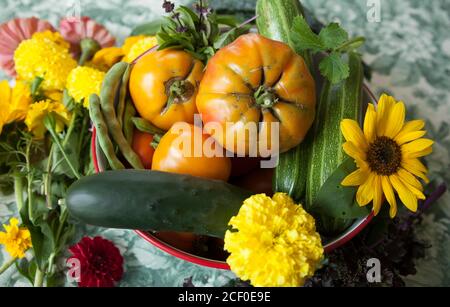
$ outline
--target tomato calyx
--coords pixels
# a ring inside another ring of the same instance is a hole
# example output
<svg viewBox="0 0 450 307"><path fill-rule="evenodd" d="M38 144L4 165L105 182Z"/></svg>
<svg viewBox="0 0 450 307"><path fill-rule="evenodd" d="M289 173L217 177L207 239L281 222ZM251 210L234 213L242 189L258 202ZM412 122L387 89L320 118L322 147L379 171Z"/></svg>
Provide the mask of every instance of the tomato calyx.
<svg viewBox="0 0 450 307"><path fill-rule="evenodd" d="M152 146L155 151L158 146L161 140L161 138L164 136L161 134L154 134L153 137L153 139L151 143L150 144L151 148Z"/></svg>
<svg viewBox="0 0 450 307"><path fill-rule="evenodd" d="M270 108L274 106L279 100L279 99L273 91L272 89L268 88L263 85L262 85L255 91L254 96L257 105L258 105L262 108Z"/></svg>
<svg viewBox="0 0 450 307"><path fill-rule="evenodd" d="M170 107L172 105L176 103L183 103L191 99L195 92L195 88L193 84L189 81L178 78L172 78L165 83L166 94L168 98L166 106L163 110L162 114L166 112Z"/></svg>

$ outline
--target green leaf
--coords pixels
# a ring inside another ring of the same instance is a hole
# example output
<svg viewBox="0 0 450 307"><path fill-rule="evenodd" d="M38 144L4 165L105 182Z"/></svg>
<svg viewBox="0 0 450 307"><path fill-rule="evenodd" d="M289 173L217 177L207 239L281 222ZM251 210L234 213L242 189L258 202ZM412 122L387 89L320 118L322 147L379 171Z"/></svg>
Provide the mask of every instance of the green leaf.
<svg viewBox="0 0 450 307"><path fill-rule="evenodd" d="M340 54L336 52L332 52L331 54L326 57L321 61L319 65L319 69L322 75L328 79L332 84L338 83L348 78L349 74L349 67L347 63L343 60Z"/></svg>
<svg viewBox="0 0 450 307"><path fill-rule="evenodd" d="M249 28L247 27L243 27L241 28L234 28L220 35L216 41L214 43L214 47L215 49L219 49L231 43L237 38L241 35L247 32L248 32Z"/></svg>
<svg viewBox="0 0 450 307"><path fill-rule="evenodd" d="M226 25L232 27L237 27L239 24L238 20L232 15L219 15L215 17L215 20L217 24Z"/></svg>
<svg viewBox="0 0 450 307"><path fill-rule="evenodd" d="M134 28L131 33L131 36L144 35L148 36L152 36L156 34L161 28L162 25L165 24L164 20L156 20L151 22L140 25Z"/></svg>
<svg viewBox="0 0 450 307"><path fill-rule="evenodd" d="M31 86L31 95L34 96L38 95L39 93L40 87L44 79L40 77L37 77L32 81Z"/></svg>
<svg viewBox="0 0 450 307"><path fill-rule="evenodd" d="M336 23L330 23L330 24L321 30L319 34L319 37L322 43L327 49L334 50L334 49L339 47L340 46L348 40L348 33Z"/></svg>
<svg viewBox="0 0 450 307"><path fill-rule="evenodd" d="M183 25L189 29L196 29L195 20L195 19L199 19L198 18L189 8L182 6L176 11L179 12L181 17L180 19Z"/></svg>
<svg viewBox="0 0 450 307"><path fill-rule="evenodd" d="M296 16L293 22L292 31L292 39L296 50L302 51L311 49L313 52L317 52L324 51L326 48L318 35L313 32L306 21L302 16Z"/></svg>
<svg viewBox="0 0 450 307"><path fill-rule="evenodd" d="M31 285L33 285L35 275L37 266L35 260L33 259L29 261L27 258L21 258L23 259L18 259L15 263L17 271L30 282Z"/></svg>
<svg viewBox="0 0 450 307"><path fill-rule="evenodd" d="M370 213L368 206L361 207L355 202L356 188L354 187L345 187L341 185L342 180L356 169L356 166L354 162L351 158L347 158L335 171L327 180L320 189L313 206L315 212L321 214L334 218L349 219L363 217Z"/></svg>
<svg viewBox="0 0 450 307"><path fill-rule="evenodd" d="M177 10L181 15L186 17L187 18L191 19L193 23L197 23L200 21L199 18L194 11L193 11L189 8L185 6L182 5L181 4Z"/></svg>
<svg viewBox="0 0 450 307"><path fill-rule="evenodd" d="M68 158L73 166L78 170L80 165L80 160L77 153L77 148L80 136L79 131L74 130L69 137L64 146L64 150ZM55 167L53 169L53 173L56 174L65 175L70 178L76 178L72 171L68 163L65 159L62 153L56 145L52 157L53 161L52 162Z"/></svg>
<svg viewBox="0 0 450 307"><path fill-rule="evenodd" d="M365 38L363 37L358 37L346 42L342 45L335 51L338 51L344 53L346 53L354 51L357 49L359 49L365 42Z"/></svg>

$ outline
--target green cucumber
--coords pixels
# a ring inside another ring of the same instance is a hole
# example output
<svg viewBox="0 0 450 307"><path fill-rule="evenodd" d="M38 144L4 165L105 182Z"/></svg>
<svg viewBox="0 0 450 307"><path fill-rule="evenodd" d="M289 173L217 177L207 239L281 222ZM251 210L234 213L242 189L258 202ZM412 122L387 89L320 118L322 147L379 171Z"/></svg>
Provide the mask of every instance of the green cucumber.
<svg viewBox="0 0 450 307"><path fill-rule="evenodd" d="M237 214L244 200L252 195L251 193L222 181L205 179L186 175L142 170L121 170L104 172L90 176L84 177L73 184L68 190L65 202L71 215L81 221L87 224L111 228L185 232L222 238L228 228L228 223L231 217Z"/></svg>
<svg viewBox="0 0 450 307"><path fill-rule="evenodd" d="M291 27L295 17L303 15L303 8L301 4L298 0L258 0L256 7L257 20L256 21L259 33L271 39L281 41L287 44L303 57L309 68L313 67L310 51L304 51L296 50L291 38ZM311 138L307 137L302 144L279 156L278 165L275 170L273 180L273 190L279 192L284 192L291 196L295 201L299 202L303 200L306 187L306 180L309 142Z"/></svg>
<svg viewBox="0 0 450 307"><path fill-rule="evenodd" d="M362 100L363 68L361 58L357 53L349 53L347 58L350 69L350 76L344 81L335 85L331 85L329 81L325 80L318 105L316 120L311 131L313 135L313 141L311 145L308 166L308 172L306 188L306 209L310 212L314 212L316 207L321 205L315 202L316 197L320 189L325 182L343 162L347 157L342 148L343 143L345 141L340 129L340 124L343 119L352 119L360 122L362 114ZM331 218L324 215L319 216L319 231L324 234L333 234L341 232L351 224L352 220Z"/></svg>

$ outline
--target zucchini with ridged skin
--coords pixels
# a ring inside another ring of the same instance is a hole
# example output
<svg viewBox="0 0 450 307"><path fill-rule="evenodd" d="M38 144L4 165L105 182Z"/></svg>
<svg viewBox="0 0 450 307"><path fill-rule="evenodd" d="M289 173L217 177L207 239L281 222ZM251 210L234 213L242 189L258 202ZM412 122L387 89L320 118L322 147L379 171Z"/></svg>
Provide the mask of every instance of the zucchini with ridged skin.
<svg viewBox="0 0 450 307"><path fill-rule="evenodd" d="M177 174L143 170L121 170L117 171L109 171L82 178L73 184L68 190L65 202L70 214L75 218L87 224L111 228L183 232L187 232L215 237L223 238L228 227L228 223L231 217L237 214L244 200L251 196L251 193L219 180L210 180L198 177Z"/></svg>
<svg viewBox="0 0 450 307"><path fill-rule="evenodd" d="M256 11L257 17L256 21L260 34L272 39L281 41L287 44L295 50L291 37L291 28L295 17L303 15L303 8L301 4L298 0L258 0L256 7ZM273 179L273 191L282 192L289 194L295 201L301 201L304 197L306 185L306 179L308 155L308 144L309 140L308 137L301 144L287 152L280 155L278 161L278 166L276 167ZM296 50L296 53L302 56L310 69L312 61L310 51Z"/></svg>
<svg viewBox="0 0 450 307"><path fill-rule="evenodd" d="M316 207L321 205L315 202L315 199L322 186L326 181L347 157L342 148L342 146L345 141L340 129L340 124L343 119L351 119L361 122L363 102L362 102L363 70L361 58L357 53L349 53L347 58L350 69L350 76L344 81L335 85L331 85L329 81L325 80L317 110L316 120L311 131L313 139L310 150L306 191L306 209L310 212L314 212ZM318 227L321 233L330 235L341 232L351 224L352 220L333 218L325 216L319 216Z"/></svg>
<svg viewBox="0 0 450 307"><path fill-rule="evenodd" d="M295 17L304 15L303 8L299 0L258 0L256 6L256 13L257 17L256 22L259 33L271 39L280 41L285 43L295 50L295 48L291 37L292 33L291 29ZM310 52L307 50L296 50L297 54L302 56L310 69L312 61Z"/></svg>

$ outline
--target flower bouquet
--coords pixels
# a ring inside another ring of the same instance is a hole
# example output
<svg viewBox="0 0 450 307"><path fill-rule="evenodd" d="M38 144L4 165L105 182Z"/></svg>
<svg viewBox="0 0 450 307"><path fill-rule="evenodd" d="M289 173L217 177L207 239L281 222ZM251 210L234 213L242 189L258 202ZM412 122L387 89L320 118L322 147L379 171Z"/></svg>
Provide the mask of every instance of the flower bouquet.
<svg viewBox="0 0 450 307"><path fill-rule="evenodd" d="M438 188L427 200L423 183L429 183L426 166L419 160L432 152L433 141L425 137L424 120L406 121L406 104L386 94L376 99L363 82L371 76L358 50L364 43L364 37L353 38L337 23L322 25L312 20L298 0L258 0L255 17L245 20L219 15L205 1L199 0L192 8L162 1L167 17L136 28L121 47L114 46L115 40L104 27L87 18L62 20L59 33L49 24L35 19L14 20L0 27L0 38L16 27L30 26L28 31L20 31L0 53L1 66L17 79L13 88L4 80L0 89L0 120L2 152L0 163L6 179L13 179L21 223L15 218L0 237L12 257L3 270L13 264L36 285L53 285L56 274L55 258L61 257L73 234L75 220L102 227L132 229L156 246L180 258L202 265L231 270L242 280L254 286L287 286L324 285L330 278L338 284L346 268L333 272L333 263L340 266L349 248L365 251L388 244L386 232L380 231L373 240L367 229L347 246L330 253L351 239L371 222L386 230L403 221L410 228L419 214L444 192L445 187ZM79 286L113 286L123 274L121 253L100 238L86 239L69 249L80 268ZM97 267L84 257L102 258ZM411 232L403 231L403 239L411 241ZM396 263L390 266L392 274L399 272ZM25 258L25 252L31 248L32 255ZM113 269L105 273L106 264ZM355 279L342 284L357 283Z"/></svg>

